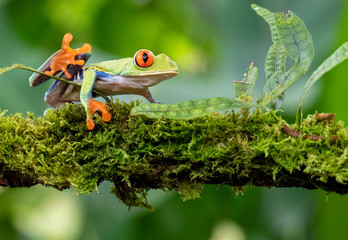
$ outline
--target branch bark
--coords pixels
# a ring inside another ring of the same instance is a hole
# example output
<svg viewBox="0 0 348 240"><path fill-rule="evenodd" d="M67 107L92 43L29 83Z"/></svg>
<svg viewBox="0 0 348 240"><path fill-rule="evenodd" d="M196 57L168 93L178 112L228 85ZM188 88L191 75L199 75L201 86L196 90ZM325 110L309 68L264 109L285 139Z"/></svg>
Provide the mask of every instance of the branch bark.
<svg viewBox="0 0 348 240"><path fill-rule="evenodd" d="M65 109L49 110L45 117L35 117L30 114L26 117L15 115L7 116L4 112L0 114L0 185L6 187L28 187L37 184L53 187L60 190L73 187L80 193L88 193L96 189L101 181L109 181L114 183L113 193L128 206L150 207L146 200L146 193L150 189L177 190L184 200L198 197L205 184L230 185L240 190L246 186L279 187L300 187L308 189L322 189L328 192L347 194L348 168L347 161L348 149L347 129L342 121L334 122L332 116L327 119L321 115L311 115L302 122L300 130L288 124L273 112L267 113L254 112L250 114L226 113L188 120L150 119L144 116L129 116L130 110L136 103L124 104L117 101L109 106L113 118L111 122L105 123L96 115L96 129L90 132L86 129L84 112L80 105L67 104Z"/></svg>

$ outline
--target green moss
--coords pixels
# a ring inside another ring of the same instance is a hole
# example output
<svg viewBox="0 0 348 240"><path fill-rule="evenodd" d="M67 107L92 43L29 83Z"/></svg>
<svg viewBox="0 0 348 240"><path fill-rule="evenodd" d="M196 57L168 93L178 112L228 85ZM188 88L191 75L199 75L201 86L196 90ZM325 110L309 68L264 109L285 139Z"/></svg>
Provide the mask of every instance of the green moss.
<svg viewBox="0 0 348 240"><path fill-rule="evenodd" d="M129 116L130 110L136 103L127 104L116 101L109 107L113 119L108 123L104 123L99 116L94 117L96 124L95 130L87 131L83 108L79 105L67 104L65 108L47 111L45 117L36 118L30 113L27 118L18 114L7 116L3 111L0 116L0 168L3 178L9 172L17 172L24 176L33 184L41 184L61 189L74 187L78 193L88 193L95 190L102 181L114 182L113 192L121 201L130 206L150 207L146 200L146 194L149 189L175 190L179 192L184 200L198 198L204 184L230 185L240 189L247 185L280 187L289 186L302 186L306 188L321 188L330 191L346 193L345 186L348 180L347 159L347 130L342 122L330 123L326 121L317 122L313 114L303 121L300 138L292 137L282 131L283 120L273 112L261 114L257 111L250 114L229 113L202 117L190 120L166 119L150 119L142 115ZM315 141L301 138L306 134L326 136L325 140ZM336 134L340 140L333 142L329 139Z"/></svg>

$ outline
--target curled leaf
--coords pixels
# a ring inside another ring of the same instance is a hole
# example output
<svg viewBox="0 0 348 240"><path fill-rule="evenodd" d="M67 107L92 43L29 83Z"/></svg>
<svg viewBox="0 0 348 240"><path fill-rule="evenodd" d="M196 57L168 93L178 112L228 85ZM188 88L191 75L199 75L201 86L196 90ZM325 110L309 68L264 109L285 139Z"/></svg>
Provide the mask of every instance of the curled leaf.
<svg viewBox="0 0 348 240"><path fill-rule="evenodd" d="M266 59L265 69L266 73L267 81L257 102L262 105L265 105L276 100L281 97L284 92L303 75L307 72L314 56L314 50L312 38L306 27L302 20L293 13L289 11L287 14L281 13L273 13L252 3L252 8L262 17L263 17L270 26L272 35L273 44L269 50ZM293 59L294 59L294 64L290 69L286 71L285 62L287 55Z"/></svg>
<svg viewBox="0 0 348 240"><path fill-rule="evenodd" d="M256 82L258 74L258 69L254 66L254 62L252 62L248 67L245 77L242 81L233 81L233 85L235 93L235 98L239 98L238 99L242 96L250 97L249 98L249 100L245 102L251 102L252 98L254 94L254 89Z"/></svg>

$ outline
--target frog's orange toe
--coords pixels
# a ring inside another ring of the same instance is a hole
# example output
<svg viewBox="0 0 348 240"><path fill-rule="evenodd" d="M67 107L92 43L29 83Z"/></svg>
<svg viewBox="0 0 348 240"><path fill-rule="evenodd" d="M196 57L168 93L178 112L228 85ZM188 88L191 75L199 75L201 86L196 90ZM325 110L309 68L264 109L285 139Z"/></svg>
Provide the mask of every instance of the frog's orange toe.
<svg viewBox="0 0 348 240"><path fill-rule="evenodd" d="M78 54L75 55L80 54L90 52L92 49L91 45L87 43L86 43L80 48L72 51L74 51Z"/></svg>
<svg viewBox="0 0 348 240"><path fill-rule="evenodd" d="M66 78L70 79L71 78L71 74L66 70L68 69L64 69L64 72L63 70L65 77L66 75Z"/></svg>
<svg viewBox="0 0 348 240"><path fill-rule="evenodd" d="M87 120L87 129L89 130L93 130L95 126L95 124L91 118L90 115Z"/></svg>
<svg viewBox="0 0 348 240"><path fill-rule="evenodd" d="M52 71L45 71L45 74L53 75L54 73L54 71L50 70Z"/></svg>
<svg viewBox="0 0 348 240"><path fill-rule="evenodd" d="M104 109L107 111L103 112L102 113L102 118L104 122L109 122L111 119L111 114L106 110L108 109Z"/></svg>
<svg viewBox="0 0 348 240"><path fill-rule="evenodd" d="M66 33L63 38L62 43L62 49L70 48L69 45L73 38L73 35L70 33Z"/></svg>
<svg viewBox="0 0 348 240"><path fill-rule="evenodd" d="M75 62L77 65L82 65L86 62L83 60L79 60Z"/></svg>

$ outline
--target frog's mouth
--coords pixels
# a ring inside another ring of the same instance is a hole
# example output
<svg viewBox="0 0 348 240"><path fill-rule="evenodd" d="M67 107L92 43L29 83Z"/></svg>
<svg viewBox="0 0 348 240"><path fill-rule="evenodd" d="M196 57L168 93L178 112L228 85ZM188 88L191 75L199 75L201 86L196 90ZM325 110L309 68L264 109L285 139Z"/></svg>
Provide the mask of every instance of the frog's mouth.
<svg viewBox="0 0 348 240"><path fill-rule="evenodd" d="M173 77L177 75L178 75L178 71L174 71L174 70L172 71L166 71L158 72L148 73L140 74L136 76L126 76L129 77L136 77L145 79L147 78L152 79L156 79L165 80Z"/></svg>
<svg viewBox="0 0 348 240"><path fill-rule="evenodd" d="M126 75L121 74L122 76L129 77L133 76L136 77L154 77L163 75L163 77L164 77L168 75L171 76L168 78L178 75L178 70L167 70L165 71L148 72L142 72L135 74L137 75L133 75L131 74L126 76Z"/></svg>

